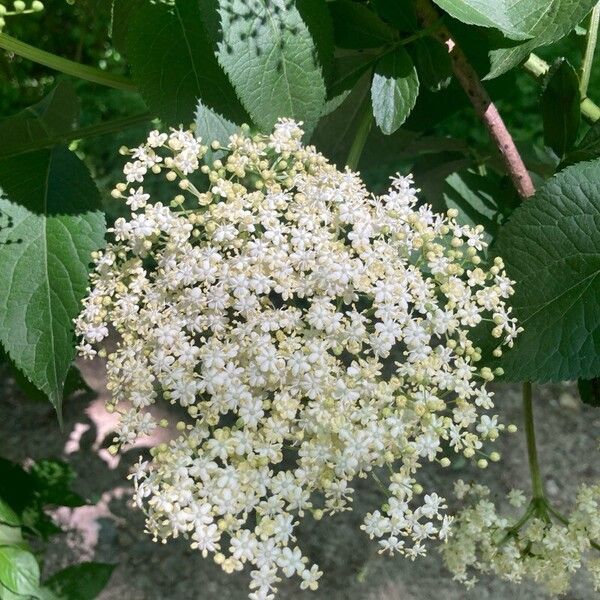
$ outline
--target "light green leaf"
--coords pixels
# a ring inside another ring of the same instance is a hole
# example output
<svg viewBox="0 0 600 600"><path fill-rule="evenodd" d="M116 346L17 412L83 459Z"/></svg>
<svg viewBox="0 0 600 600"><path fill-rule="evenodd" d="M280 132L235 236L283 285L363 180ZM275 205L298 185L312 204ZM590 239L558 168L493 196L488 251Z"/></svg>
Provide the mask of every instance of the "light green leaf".
<svg viewBox="0 0 600 600"><path fill-rule="evenodd" d="M0 583L13 593L22 595L37 596L39 585L40 575L38 563L32 553L18 546L10 545L0 546Z"/></svg>
<svg viewBox="0 0 600 600"><path fill-rule="evenodd" d="M544 141L561 159L572 148L577 138L581 114L580 104L579 79L575 70L566 59L562 58L555 61L546 76L545 83L540 102L544 128Z"/></svg>
<svg viewBox="0 0 600 600"><path fill-rule="evenodd" d="M240 104L230 83L214 57L209 39L202 24L202 17L198 3L187 0L178 0L173 4L142 2L136 11L122 11L123 17L128 19L126 38L127 56L131 64L133 77L150 109L154 111L167 123L174 125L192 123L199 98L208 107L219 110L225 117L238 122L248 122L249 118ZM123 37L123 26L116 20L114 26L119 28L119 36Z"/></svg>
<svg viewBox="0 0 600 600"><path fill-rule="evenodd" d="M354 49L375 48L387 45L398 39L395 30L383 21L371 10L366 6L350 0L337 0L328 4L333 23L335 43L338 47Z"/></svg>
<svg viewBox="0 0 600 600"><path fill-rule="evenodd" d="M0 522L0 546L7 545L19 545L23 543L22 531L20 527L14 526L6 525Z"/></svg>
<svg viewBox="0 0 600 600"><path fill-rule="evenodd" d="M18 516L10 506L0 497L0 523L14 527L20 527L20 520Z"/></svg>
<svg viewBox="0 0 600 600"><path fill-rule="evenodd" d="M600 188L600 161L575 164L565 169L546 182L533 198L525 202L515 210L507 225L502 228L493 251L504 259L509 276L516 281L515 294L511 302L516 316L524 330L518 337L512 350L505 351L501 364L510 380L554 381L583 378L591 379L600 375Z"/></svg>
<svg viewBox="0 0 600 600"><path fill-rule="evenodd" d="M371 90L371 97L374 117L377 124L384 133L389 135L398 129L406 119L414 106L418 95L419 83L415 67L411 58L404 48L400 47L383 57L376 65Z"/></svg>
<svg viewBox="0 0 600 600"><path fill-rule="evenodd" d="M530 39L520 44L511 43L507 40L499 47L490 51L489 54L491 69L485 79L489 79L499 76L523 62L538 47L547 45L559 40L576 27L596 4L596 0L539 0L543 5L543 12L539 14L534 23L529 30ZM529 5L531 0L527 0ZM534 3L538 5L538 0Z"/></svg>
<svg viewBox="0 0 600 600"><path fill-rule="evenodd" d="M72 320L80 310L80 302L86 290L91 252L102 246L105 229L104 217L99 208L99 193L85 166L74 154L61 146L43 150L0 161L0 315L0 340L17 367L38 389L47 394L60 417L64 382L75 354Z"/></svg>
<svg viewBox="0 0 600 600"><path fill-rule="evenodd" d="M52 591L57 600L94 600L104 588L108 582L111 576L115 566L110 564L90 562L86 562L70 566L56 573L45 583L45 587Z"/></svg>
<svg viewBox="0 0 600 600"><path fill-rule="evenodd" d="M325 85L319 61L318 52L309 30L294 2L287 0L214 0L220 20L220 33L217 39L218 59L255 124L264 131L269 131L280 117L290 117L304 122L304 129L310 132L318 120L326 98Z"/></svg>
<svg viewBox="0 0 600 600"><path fill-rule="evenodd" d="M226 146L231 135L239 130L240 125L232 122L206 106L199 100L197 106L195 115L196 133L209 148L204 160L209 166L215 160L219 158L223 155L223 151L215 151L210 148L211 141L218 141L222 146Z"/></svg>

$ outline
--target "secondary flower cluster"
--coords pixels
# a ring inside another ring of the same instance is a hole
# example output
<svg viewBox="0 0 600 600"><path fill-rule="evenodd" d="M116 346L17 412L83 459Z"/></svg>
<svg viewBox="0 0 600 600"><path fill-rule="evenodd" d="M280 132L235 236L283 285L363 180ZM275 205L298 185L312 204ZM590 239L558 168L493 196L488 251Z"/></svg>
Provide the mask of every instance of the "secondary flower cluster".
<svg viewBox="0 0 600 600"><path fill-rule="evenodd" d="M560 595L568 591L573 574L585 565L592 578L594 589L600 590L600 559L585 559L592 545L598 550L600 541L600 485L582 485L577 494L574 509L568 518L558 513L543 499L533 500L521 518L512 520L497 513L495 505L489 498L490 492L487 487L476 484L467 484L459 480L456 485L456 494L461 500L467 497L471 504L457 516L453 525L452 538L441 549L445 565L454 573L454 578L470 587L478 581L472 571L491 572L503 579L517 583L525 579L531 579L544 587L549 594ZM510 504L518 508L525 505L525 496L519 490L513 490L509 495Z"/></svg>
<svg viewBox="0 0 600 600"><path fill-rule="evenodd" d="M114 451L157 426L147 408L161 397L186 409L188 418L178 423L179 437L153 449L151 461L140 462L133 475L136 502L146 511L148 532L160 541L181 535L229 572L251 565L251 599L271 599L281 576L299 575L302 588L316 589L321 572L297 548L295 533L300 518L350 510L356 477L385 478L387 501L364 520L363 529L378 540L382 551L415 557L424 553L426 539L447 537L451 518L444 513L445 501L434 492L424 493L414 477L424 461L451 462L443 453L457 452L473 458L487 439L493 441L501 430L486 383L495 376L489 368L478 368L480 351L470 338L471 331L485 318L499 344L511 344L519 330L505 303L513 291L499 258L486 270L479 255L485 246L481 229L458 224L455 210L443 217L418 204L411 177L393 177L389 191L380 197L369 194L358 174L332 166L315 148L301 144L302 131L294 121L280 120L271 135L249 135L247 128L230 138L227 147L211 144L221 158L201 167L208 149L192 131L151 132L146 142L133 150L122 149L132 157L123 170L127 180L113 192L132 208L131 218L117 220L112 231L116 240L96 255L92 286L77 324L81 353L89 358L112 332L118 336L117 348L107 356L108 385L113 397L109 409L122 412ZM162 177L163 202L152 203L142 184L151 173Z"/></svg>

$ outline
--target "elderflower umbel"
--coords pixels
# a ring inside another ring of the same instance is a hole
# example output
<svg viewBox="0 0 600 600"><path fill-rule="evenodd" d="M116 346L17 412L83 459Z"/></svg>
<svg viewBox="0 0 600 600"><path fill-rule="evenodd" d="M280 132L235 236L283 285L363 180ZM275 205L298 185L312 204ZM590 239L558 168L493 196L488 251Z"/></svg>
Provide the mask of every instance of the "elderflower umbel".
<svg viewBox="0 0 600 600"><path fill-rule="evenodd" d="M471 501L455 518L451 539L440 549L445 565L454 575L454 579L472 587L478 581L472 571L491 572L508 581L518 583L525 579L530 579L542 585L550 595L561 595L568 591L573 574L585 565L592 579L594 589L600 590L600 560L586 555L591 547L600 548L600 485L582 485L577 494L574 509L568 518L555 511L545 499L533 500L521 518L510 519L498 514L495 505L488 498L490 491L486 486L470 485L459 480L455 490L460 499L467 498ZM509 503L517 507L523 506L525 500L524 493L513 489L509 494Z"/></svg>
<svg viewBox="0 0 600 600"><path fill-rule="evenodd" d="M477 251L484 249L483 230L458 224L455 211L436 216L428 205L418 206L412 177L393 176L389 191L380 197L368 193L358 174L333 166L312 147L302 145L299 124L283 119L270 135L235 134L211 167L200 165L208 149L192 131L151 132L146 143L128 153L126 180L112 194L128 203L132 217L117 219L112 230L115 241L96 254L92 286L76 324L83 356L92 357L111 332L119 338L116 350L107 356L108 387L112 393L111 409L123 414L114 445L129 444L156 426L146 409L161 397L188 410L189 422L180 424L178 438L152 449L152 461L139 463L134 473L135 502L147 512L146 528L157 541L182 536L229 572L251 565L251 599L270 599L281 576L299 576L301 588L315 589L322 574L295 543L299 519L351 509L355 479L388 468L386 504L364 517L363 530L379 540L381 551L415 558L424 553L427 539L447 539L451 522L444 499L433 492L422 493L415 476L423 462L437 460L447 466L443 451L472 456L504 427L485 412L494 407L485 383L495 377L489 369L479 369L480 352L468 336L483 319L489 320L499 344L510 344L519 330L505 303L513 291L499 258L486 270ZM164 177L164 202L151 201L143 182L148 176Z"/></svg>

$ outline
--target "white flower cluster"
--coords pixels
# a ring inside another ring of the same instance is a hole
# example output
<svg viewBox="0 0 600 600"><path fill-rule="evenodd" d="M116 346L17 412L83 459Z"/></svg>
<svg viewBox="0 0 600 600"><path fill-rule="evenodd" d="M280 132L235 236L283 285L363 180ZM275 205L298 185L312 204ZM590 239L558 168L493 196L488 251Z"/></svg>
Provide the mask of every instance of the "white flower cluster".
<svg viewBox="0 0 600 600"><path fill-rule="evenodd" d="M532 500L521 517L508 518L497 513L495 504L489 499L490 492L487 487L476 484L467 484L460 480L456 484L456 494L459 499L468 498L471 504L457 515L453 524L452 538L440 548L445 563L456 579L471 587L478 581L473 572L492 573L505 580L517 583L529 578L541 585L550 595L561 595L568 591L574 573L585 565L592 578L594 589L600 590L600 559L585 556L590 548L600 549L600 485L582 485L577 493L575 506L568 519L551 507L545 499ZM524 493L514 489L509 495L509 503L516 507L523 507L526 503Z"/></svg>
<svg viewBox="0 0 600 600"><path fill-rule="evenodd" d="M208 149L191 131L151 132L145 144L133 150L124 170L127 182L118 185L113 195L123 198L134 212L129 220L118 219L112 231L116 240L97 256L92 288L77 323L81 353L90 358L111 332L117 333L118 345L108 356L108 385L114 399L108 409L123 412L113 451L157 426L146 409L160 397L187 409L188 421L178 423L179 438L153 449L151 462L141 462L133 475L137 503L147 511L147 529L157 540L182 535L229 572L251 565L251 599L272 599L280 575L299 575L302 588L314 589L321 574L294 543L298 519L350 509L356 477L386 477L388 499L383 508L365 516L363 528L370 537L380 538L381 551L415 557L424 553L427 538L447 538L451 518L444 514L445 501L435 493L424 494L414 475L424 461L450 462L444 451L476 456L485 440L494 440L503 426L485 412L493 408L492 395L484 386L495 376L489 368L477 368L481 352L468 335L484 319L500 344L510 344L519 330L505 303L513 291L499 258L488 270L481 267L482 229L460 225L453 210L446 217L434 214L428 205L418 206L411 177L395 177L386 195L369 195L357 173L338 170L313 148L301 144L302 132L297 123L281 119L271 135L249 135L247 128L230 138L228 147L211 146L223 156L209 165L199 166ZM151 172L175 184L166 204L151 201L141 184Z"/></svg>

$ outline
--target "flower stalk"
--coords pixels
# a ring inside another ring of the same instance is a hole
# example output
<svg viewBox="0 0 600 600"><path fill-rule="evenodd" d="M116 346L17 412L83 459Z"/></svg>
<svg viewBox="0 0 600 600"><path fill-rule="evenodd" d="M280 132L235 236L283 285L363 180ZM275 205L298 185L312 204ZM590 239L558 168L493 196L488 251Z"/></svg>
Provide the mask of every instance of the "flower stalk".
<svg viewBox="0 0 600 600"><path fill-rule="evenodd" d="M14 38L4 33L0 33L0 48L37 63L63 73L85 80L113 88L128 91L137 91L137 87L128 79L120 75L112 74L97 68L75 62L45 51Z"/></svg>

